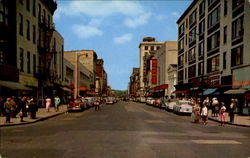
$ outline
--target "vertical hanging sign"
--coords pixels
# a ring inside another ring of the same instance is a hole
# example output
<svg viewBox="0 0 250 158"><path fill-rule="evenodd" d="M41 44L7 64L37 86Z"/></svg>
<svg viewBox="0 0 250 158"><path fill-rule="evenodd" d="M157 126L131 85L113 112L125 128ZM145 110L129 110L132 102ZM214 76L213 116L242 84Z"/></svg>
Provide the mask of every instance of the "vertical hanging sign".
<svg viewBox="0 0 250 158"><path fill-rule="evenodd" d="M152 74L151 79L151 84L155 85L156 83L157 85L157 59L152 59L151 61L152 63L151 76Z"/></svg>

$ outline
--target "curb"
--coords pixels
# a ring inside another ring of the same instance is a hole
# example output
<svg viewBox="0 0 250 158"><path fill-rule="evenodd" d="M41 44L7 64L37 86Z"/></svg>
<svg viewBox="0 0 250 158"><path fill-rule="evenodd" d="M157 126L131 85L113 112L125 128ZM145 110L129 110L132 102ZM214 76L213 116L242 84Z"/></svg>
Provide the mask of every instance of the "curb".
<svg viewBox="0 0 250 158"><path fill-rule="evenodd" d="M226 121L225 124L233 125L243 127L250 127L250 125L246 125L240 124L232 123L228 121ZM216 119L209 117L208 118L208 119L216 122L220 123L220 121Z"/></svg>
<svg viewBox="0 0 250 158"><path fill-rule="evenodd" d="M57 116L60 115L67 113L69 111L65 111L63 112L62 112L48 116L39 118L32 121L26 122L13 123L9 124L4 124L0 125L0 127L7 127L21 125L25 125L35 123L37 122L46 120Z"/></svg>

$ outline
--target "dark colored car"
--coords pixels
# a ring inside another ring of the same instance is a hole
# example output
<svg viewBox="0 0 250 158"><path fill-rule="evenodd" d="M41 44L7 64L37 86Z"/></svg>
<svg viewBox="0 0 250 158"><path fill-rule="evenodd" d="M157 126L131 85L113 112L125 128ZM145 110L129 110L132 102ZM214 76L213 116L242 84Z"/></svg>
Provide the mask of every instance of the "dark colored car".
<svg viewBox="0 0 250 158"><path fill-rule="evenodd" d="M84 110L86 106L85 107L85 103L84 103L79 99L75 99L77 100L71 101L68 105L68 111L83 111Z"/></svg>

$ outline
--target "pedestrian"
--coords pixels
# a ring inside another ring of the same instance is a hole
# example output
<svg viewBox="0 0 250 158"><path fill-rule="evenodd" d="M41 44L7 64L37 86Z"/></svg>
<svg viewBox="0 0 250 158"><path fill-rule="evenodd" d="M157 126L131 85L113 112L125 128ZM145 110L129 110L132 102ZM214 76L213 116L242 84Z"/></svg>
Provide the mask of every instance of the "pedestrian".
<svg viewBox="0 0 250 158"><path fill-rule="evenodd" d="M56 113L59 109L60 98L57 96L54 98L55 108Z"/></svg>
<svg viewBox="0 0 250 158"><path fill-rule="evenodd" d="M208 110L206 105L203 105L201 112L201 117L204 125L208 124L207 123L208 111Z"/></svg>
<svg viewBox="0 0 250 158"><path fill-rule="evenodd" d="M2 97L0 97L0 116L5 116L4 102L4 98Z"/></svg>
<svg viewBox="0 0 250 158"><path fill-rule="evenodd" d="M4 104L5 113L6 117L6 123L10 123L10 117L12 108L11 99L12 98L7 98L6 102Z"/></svg>
<svg viewBox="0 0 250 158"><path fill-rule="evenodd" d="M38 111L37 105L35 101L31 95L29 102L30 116L31 119L36 119L36 115L37 109Z"/></svg>
<svg viewBox="0 0 250 158"><path fill-rule="evenodd" d="M20 110L19 108L19 113L18 114L20 118L20 122L23 122L23 117L27 117L27 112L26 108L27 102L25 97L22 97L19 105Z"/></svg>
<svg viewBox="0 0 250 158"><path fill-rule="evenodd" d="M218 99L216 97L211 100L213 100L212 103L212 113L213 117L218 117L219 109L220 111L219 103Z"/></svg>
<svg viewBox="0 0 250 158"><path fill-rule="evenodd" d="M210 106L210 100L208 96L207 96L205 100L203 101L203 105L206 105L208 109L209 109L213 108Z"/></svg>
<svg viewBox="0 0 250 158"><path fill-rule="evenodd" d="M96 100L94 103L95 107L95 111L101 110L100 109L100 104L99 100Z"/></svg>
<svg viewBox="0 0 250 158"><path fill-rule="evenodd" d="M15 101L15 96L12 96L11 99L10 104L11 102L11 107L12 105L10 116L11 114L11 118L16 118L16 116L17 112L16 112L18 108L18 106Z"/></svg>
<svg viewBox="0 0 250 158"><path fill-rule="evenodd" d="M191 118L193 123L199 123L200 117L200 107L199 103L198 103L194 101L194 106L192 107L192 111Z"/></svg>
<svg viewBox="0 0 250 158"><path fill-rule="evenodd" d="M221 122L220 126L224 126L225 120L225 114L226 108L224 102L223 103L222 101L221 106L219 113L219 121Z"/></svg>
<svg viewBox="0 0 250 158"><path fill-rule="evenodd" d="M231 122L233 123L234 121L234 112L236 108L236 104L235 99L233 99L232 97L231 102L229 109L229 113L230 121Z"/></svg>
<svg viewBox="0 0 250 158"><path fill-rule="evenodd" d="M46 100L45 98L46 104L46 109L48 113L51 105L51 99L50 98L46 96Z"/></svg>

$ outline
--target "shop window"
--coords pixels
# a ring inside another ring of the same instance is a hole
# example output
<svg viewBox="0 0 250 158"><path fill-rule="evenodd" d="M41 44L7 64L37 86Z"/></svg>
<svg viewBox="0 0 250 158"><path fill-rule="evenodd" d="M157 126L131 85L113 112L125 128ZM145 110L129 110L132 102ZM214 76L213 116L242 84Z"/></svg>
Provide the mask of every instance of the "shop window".
<svg viewBox="0 0 250 158"><path fill-rule="evenodd" d="M232 49L231 60L231 66L237 66L243 64L243 46L239 46L239 47Z"/></svg>

